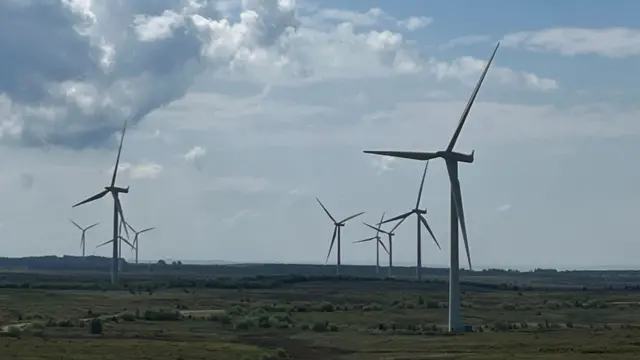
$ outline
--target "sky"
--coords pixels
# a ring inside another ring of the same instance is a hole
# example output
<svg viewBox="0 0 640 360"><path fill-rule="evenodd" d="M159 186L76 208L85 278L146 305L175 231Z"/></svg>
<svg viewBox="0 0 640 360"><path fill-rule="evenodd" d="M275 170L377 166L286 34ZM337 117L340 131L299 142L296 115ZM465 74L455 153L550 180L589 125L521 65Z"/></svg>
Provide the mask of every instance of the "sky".
<svg viewBox="0 0 640 360"><path fill-rule="evenodd" d="M631 159L640 151L640 114L636 74L640 73L640 28L634 28L640 2L619 0L605 4L594 0L572 1L434 1L184 0L54 0L32 1L0 1L0 117L0 238L3 256L80 254L80 231L69 222L70 218L84 226L101 222L87 233L87 253L108 256L111 250L94 246L111 238L112 201L108 198L72 209L72 205L102 190L109 182L123 122L129 121L117 184L131 189L121 197L126 217L134 228L157 227L140 237L140 259L324 263L334 226L314 198L319 197L336 219L366 211L343 228L343 263L362 264L375 262L374 243L351 243L375 235L362 224L406 212L414 206L424 162L367 155L362 150L441 150L446 146L472 89L497 41L502 43L455 149L475 152L475 163L459 165L472 260L477 267L637 267L640 244L634 227L640 207L640 172ZM449 186L443 161L430 163L422 203L442 250L424 237L423 265L448 266ZM415 264L415 219L399 227L394 243L394 264Z"/></svg>

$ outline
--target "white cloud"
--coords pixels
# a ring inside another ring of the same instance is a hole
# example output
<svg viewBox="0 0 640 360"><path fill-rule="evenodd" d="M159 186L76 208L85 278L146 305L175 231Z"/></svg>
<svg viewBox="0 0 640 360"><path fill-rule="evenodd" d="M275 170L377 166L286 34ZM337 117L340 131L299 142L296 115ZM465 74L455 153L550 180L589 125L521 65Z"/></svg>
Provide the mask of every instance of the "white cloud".
<svg viewBox="0 0 640 360"><path fill-rule="evenodd" d="M592 29L584 28L558 27L535 31L525 31L505 35L502 41L505 46L522 47L530 51L545 52L555 52L569 56L585 54L594 54L614 58L620 58L640 55L640 29L625 28L621 27Z"/></svg>
<svg viewBox="0 0 640 360"><path fill-rule="evenodd" d="M475 35L467 35L455 38L451 40L445 44L440 47L445 48L449 48L457 46L466 46L475 44L480 43L489 42L492 38L488 35L482 35L479 34Z"/></svg>
<svg viewBox="0 0 640 360"><path fill-rule="evenodd" d="M393 169L393 165L398 159L399 158L384 156L378 156L374 157L371 157L371 163L373 167L377 169L377 174L379 175L385 172L389 171Z"/></svg>
<svg viewBox="0 0 640 360"><path fill-rule="evenodd" d="M486 65L487 61L468 56L464 56L454 60L449 63L443 62L434 62L431 70L435 75L439 79L450 77L456 78L468 84L475 84L479 75ZM533 90L546 91L557 89L559 86L556 80L546 78L542 78L530 72L518 72L508 68L492 65L491 76L496 77L503 83L508 84L516 84L523 85Z"/></svg>
<svg viewBox="0 0 640 360"><path fill-rule="evenodd" d="M511 209L512 205L510 204L505 204L498 206L496 209L497 211L502 212L506 211L510 209Z"/></svg>
<svg viewBox="0 0 640 360"><path fill-rule="evenodd" d="M417 16L412 16L406 19L398 21L397 24L398 26L407 30L408 31L412 32L426 27L432 23L434 19L427 17L422 16L416 17Z"/></svg>
<svg viewBox="0 0 640 360"><path fill-rule="evenodd" d="M201 146L195 146L189 150L183 157L184 157L185 161L189 162L193 162L205 156L206 154L206 148Z"/></svg>
<svg viewBox="0 0 640 360"><path fill-rule="evenodd" d="M163 166L152 162L146 162L137 164L133 164L129 162L121 162L118 167L118 174L127 176L132 179L138 180L145 179L155 179L159 176L163 169ZM107 172L110 176L113 172L113 166Z"/></svg>

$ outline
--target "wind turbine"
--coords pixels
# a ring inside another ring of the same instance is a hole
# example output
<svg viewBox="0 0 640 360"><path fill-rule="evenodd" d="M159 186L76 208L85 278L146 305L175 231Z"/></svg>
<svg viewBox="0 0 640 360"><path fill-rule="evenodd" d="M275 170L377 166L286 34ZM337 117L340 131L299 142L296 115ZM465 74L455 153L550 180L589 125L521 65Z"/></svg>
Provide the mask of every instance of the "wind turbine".
<svg viewBox="0 0 640 360"><path fill-rule="evenodd" d="M377 231L378 232L382 232L388 236L388 248L385 248L386 252L388 253L389 257L388 277L391 278L392 274L393 260L392 262L393 254L393 237L395 234L394 232L397 228L401 222L398 222L391 230L387 231L382 230L379 225L375 227L367 223L363 224Z"/></svg>
<svg viewBox="0 0 640 360"><path fill-rule="evenodd" d="M129 227L129 229L133 231L134 233L133 246L135 250L135 263L138 264L139 242L138 243L139 235L141 234L148 231L155 229L155 227L152 227L144 229L140 231L136 231L129 223L125 221L125 225Z"/></svg>
<svg viewBox="0 0 640 360"><path fill-rule="evenodd" d="M81 235L81 239L80 243L82 251L82 257L85 257L86 239L85 234L86 236L86 231L98 225L100 223L98 222L93 224L85 228L82 227L74 221L70 219L70 222L78 228L82 232Z"/></svg>
<svg viewBox="0 0 640 360"><path fill-rule="evenodd" d="M458 234L459 226L462 231L463 238L470 270L472 269L463 206L460 184L458 176L458 162L470 163L474 161L474 151L469 154L463 154L454 151L454 147L491 64L501 43L498 43L485 67L477 84L473 91L450 141L446 149L441 151L431 152L387 151L364 151L365 153L395 157L426 161L437 158L443 158L446 164L451 185L450 228L451 241L450 250L449 313L449 331L456 331L464 330L460 313L459 254L459 238Z"/></svg>
<svg viewBox="0 0 640 360"><path fill-rule="evenodd" d="M372 237L361 240L355 241L352 243L361 243L368 242L374 240L376 240L376 274L379 274L379 269L380 265L379 258L379 249L381 244L384 249L388 254L388 251L386 247L382 241L381 240L379 235L380 231L379 229L376 229L376 235ZM384 220L384 216L385 214L383 213L380 220L380 224Z"/></svg>
<svg viewBox="0 0 640 360"><path fill-rule="evenodd" d="M341 228L344 227L347 221L352 219L365 213L366 212L361 212L350 216L346 218L339 222L335 220L335 219L329 212L319 199L320 198L315 197L317 201L328 216L334 224L334 229L330 246L325 263L328 262L329 257L331 252L337 236L337 262L336 273L339 277L340 274L341 258Z"/></svg>
<svg viewBox="0 0 640 360"><path fill-rule="evenodd" d="M411 215L415 214L417 219L417 252L416 275L418 280L422 280L422 258L421 235L421 227L424 226L430 234L438 248L438 249L442 250L430 226L425 217L423 216L427 214L426 209L420 209L420 203L429 162L427 160L423 173L416 204L414 209L390 219L381 222L378 224L382 224L395 221L400 220L396 227L396 228Z"/></svg>
<svg viewBox="0 0 640 360"><path fill-rule="evenodd" d="M120 143L118 150L117 157L110 185L105 187L105 190L82 201L72 206L73 208L103 198L107 193L111 193L114 201L113 218L113 239L116 240L120 238L118 226L118 215L124 220L124 215L119 197L119 193L129 193L129 187L125 188L118 187L115 185L118 169L124 137L126 132L127 122L125 121L122 132ZM118 281L119 259L119 254L118 250L119 241L113 241L111 276L111 283L115 285ZM128 237L128 231L126 227L123 228Z"/></svg>
<svg viewBox="0 0 640 360"><path fill-rule="evenodd" d="M121 236L118 236L118 240L121 242L123 241L133 249L134 247L132 243L131 243L125 238ZM96 246L96 248L99 248L110 243L114 243L114 239L111 239Z"/></svg>

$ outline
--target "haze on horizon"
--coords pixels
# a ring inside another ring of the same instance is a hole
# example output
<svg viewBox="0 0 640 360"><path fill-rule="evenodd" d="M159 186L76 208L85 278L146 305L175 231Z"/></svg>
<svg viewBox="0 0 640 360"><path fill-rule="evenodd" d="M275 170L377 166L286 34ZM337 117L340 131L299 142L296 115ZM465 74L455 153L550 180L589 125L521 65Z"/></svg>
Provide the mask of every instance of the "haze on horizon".
<svg viewBox="0 0 640 360"><path fill-rule="evenodd" d="M104 201L71 210L72 205L106 184L115 156L118 134L125 118L133 125L125 138L118 185L132 187L122 201L128 221L136 228L158 227L141 240L140 259L212 259L244 262L323 263L333 227L314 199L317 195L337 218L364 210L368 213L348 224L343 231L343 262L362 264L375 262L373 244L350 244L373 234L359 221L376 222L384 210L389 218L410 209L415 199L424 163L362 154L363 149L436 150L446 145L479 73L497 40L502 44L458 143L459 152L476 151L475 163L459 165L472 258L476 265L577 268L635 267L640 246L634 224L640 208L640 171L631 161L640 150L640 113L635 75L640 72L640 30L635 19L640 3L617 0L614 14L609 3L584 0L581 7L547 0L523 2L488 0L483 3L406 1L395 3L378 1L230 0L89 1L54 0L38 2L4 1L0 5L0 153L5 162L0 177L0 239L4 256L80 254L79 233L68 221L70 217L83 226L101 221L87 236L87 253L108 256L110 249L94 247L110 238L111 203ZM449 190L444 164L434 161L429 167L422 203L443 251L424 240L424 266L448 266ZM415 226L403 223L394 241L394 264L415 264Z"/></svg>

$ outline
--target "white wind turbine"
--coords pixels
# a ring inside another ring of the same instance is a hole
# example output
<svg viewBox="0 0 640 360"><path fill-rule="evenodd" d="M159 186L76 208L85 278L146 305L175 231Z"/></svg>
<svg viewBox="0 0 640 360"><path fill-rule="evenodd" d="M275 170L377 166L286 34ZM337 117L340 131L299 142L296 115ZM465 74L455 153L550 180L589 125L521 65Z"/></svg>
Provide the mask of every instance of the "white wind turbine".
<svg viewBox="0 0 640 360"><path fill-rule="evenodd" d="M98 225L100 223L98 222L93 224L85 228L82 227L74 221L70 219L70 222L74 225L80 230L81 230L81 239L80 244L82 252L82 257L85 257L86 243L86 232L90 229Z"/></svg>
<svg viewBox="0 0 640 360"><path fill-rule="evenodd" d="M156 228L155 227L151 227L143 229L144 230L137 231L127 222L125 221L126 226L128 226L130 230L134 231L134 238L132 243L135 250L135 263L138 264L139 246L139 235L152 230Z"/></svg>
<svg viewBox="0 0 640 360"><path fill-rule="evenodd" d="M454 148L469 113L499 47L500 43L498 43L485 67L477 84L473 91L450 141L446 149L441 151L431 152L389 151L364 151L365 153L425 161L437 158L441 158L445 161L451 185L450 224L451 241L450 246L450 265L449 298L449 331L464 331L464 327L460 313L460 290L459 267L459 241L458 230L461 229L470 270L472 269L461 190L458 174L458 166L459 162L470 163L474 162L474 151L469 154L455 152Z"/></svg>
<svg viewBox="0 0 640 360"><path fill-rule="evenodd" d="M103 191L92 196L72 206L73 208L103 198L106 194L111 193L114 201L113 216L113 239L115 240L120 238L118 226L118 215L123 219L125 219L119 197L120 193L129 193L129 187L125 188L118 187L115 185L119 164L124 138L127 126L127 122L125 121L123 128L115 166L113 172L112 178L109 186L106 186ZM119 241L113 241L111 275L111 283L115 285L118 281L119 262ZM128 235L128 231L126 227L124 229L126 234Z"/></svg>
<svg viewBox="0 0 640 360"><path fill-rule="evenodd" d="M352 243L360 243L369 242L375 240L376 240L376 274L379 274L380 262L380 246L382 246L387 254L389 253L389 252L384 244L381 240L379 235L380 231L379 229L376 229L376 235L362 240L355 241ZM384 216L385 214L383 213L380 220L380 224L384 220Z"/></svg>

